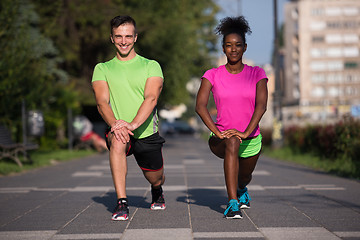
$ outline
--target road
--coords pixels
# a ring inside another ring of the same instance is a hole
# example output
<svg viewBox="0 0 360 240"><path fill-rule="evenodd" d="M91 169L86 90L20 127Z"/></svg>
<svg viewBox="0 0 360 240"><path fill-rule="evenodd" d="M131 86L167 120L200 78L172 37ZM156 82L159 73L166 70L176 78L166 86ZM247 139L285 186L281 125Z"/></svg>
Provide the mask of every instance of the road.
<svg viewBox="0 0 360 240"><path fill-rule="evenodd" d="M210 153L207 144L203 140L186 136L168 137L163 150L164 155L166 179L164 187L167 209L163 211L153 211L149 210L151 198L149 185L131 156L128 160L129 164L127 188L130 207L130 221L111 221L111 215L116 199L109 167L107 154L96 155L10 176L0 178L0 239L137 239L256 239L284 240L293 239L360 239L360 182L333 176L293 164L274 160L261 156L248 189L252 198L251 208L243 211L244 218L236 220L223 219L223 214L227 200L221 160Z"/></svg>

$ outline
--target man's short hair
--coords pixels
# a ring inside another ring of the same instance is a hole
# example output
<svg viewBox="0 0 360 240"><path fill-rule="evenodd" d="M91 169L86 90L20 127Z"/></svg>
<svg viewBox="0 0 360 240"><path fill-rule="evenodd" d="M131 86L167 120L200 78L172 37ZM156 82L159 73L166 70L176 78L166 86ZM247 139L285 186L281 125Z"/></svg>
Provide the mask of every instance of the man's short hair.
<svg viewBox="0 0 360 240"><path fill-rule="evenodd" d="M135 28L135 35L137 32L136 27L136 23L134 19L131 17L126 15L124 16L117 16L113 18L110 22L111 32L112 35L113 33L113 28L116 28L120 26L120 25L127 24L132 24Z"/></svg>

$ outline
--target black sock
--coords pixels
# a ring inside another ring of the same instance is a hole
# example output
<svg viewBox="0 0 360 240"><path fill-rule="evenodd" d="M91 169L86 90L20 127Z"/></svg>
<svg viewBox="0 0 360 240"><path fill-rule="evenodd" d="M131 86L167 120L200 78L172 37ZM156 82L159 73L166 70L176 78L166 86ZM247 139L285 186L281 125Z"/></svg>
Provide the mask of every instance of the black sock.
<svg viewBox="0 0 360 240"><path fill-rule="evenodd" d="M155 194L158 194L156 193L161 194L162 194L163 190L162 191L162 186L161 185L159 186L155 186L157 187L151 186L151 192Z"/></svg>
<svg viewBox="0 0 360 240"><path fill-rule="evenodd" d="M155 188L152 185L151 189L152 197L152 202L157 201L159 197L160 197L163 192L161 185Z"/></svg>

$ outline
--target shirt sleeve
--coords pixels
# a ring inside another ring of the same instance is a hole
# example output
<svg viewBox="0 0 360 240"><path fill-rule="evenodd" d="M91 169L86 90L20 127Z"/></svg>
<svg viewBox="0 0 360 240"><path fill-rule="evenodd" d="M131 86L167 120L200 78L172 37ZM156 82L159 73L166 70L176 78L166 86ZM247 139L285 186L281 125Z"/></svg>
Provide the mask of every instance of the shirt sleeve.
<svg viewBox="0 0 360 240"><path fill-rule="evenodd" d="M265 78L268 82L268 78L265 72L262 68L258 67L257 68L257 75L256 82L260 81L260 80Z"/></svg>
<svg viewBox="0 0 360 240"><path fill-rule="evenodd" d="M214 69L209 69L211 70L207 70L204 74L201 79L205 78L212 84L210 85L214 85L214 79L215 73Z"/></svg>
<svg viewBox="0 0 360 240"><path fill-rule="evenodd" d="M106 77L101 63L100 63L96 65L93 72L92 82L97 81L106 81Z"/></svg>
<svg viewBox="0 0 360 240"><path fill-rule="evenodd" d="M151 61L148 66L149 67L148 70L148 78L151 77L159 77L164 78L163 75L162 70L160 64L156 61Z"/></svg>

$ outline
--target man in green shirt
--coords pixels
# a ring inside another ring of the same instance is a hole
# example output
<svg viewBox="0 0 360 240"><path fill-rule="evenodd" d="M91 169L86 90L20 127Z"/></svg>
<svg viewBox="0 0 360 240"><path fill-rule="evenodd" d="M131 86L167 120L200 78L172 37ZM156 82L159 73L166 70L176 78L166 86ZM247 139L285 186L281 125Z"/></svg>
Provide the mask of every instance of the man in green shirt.
<svg viewBox="0 0 360 240"><path fill-rule="evenodd" d="M109 127L107 134L107 141L110 152L110 165L114 184L118 200L117 205L112 216L112 220L127 220L129 216L128 202L126 192L127 156L133 154L145 177L151 185L152 201L150 209L155 210L165 210L165 203L162 188L165 179L163 167L162 146L165 141L158 133L158 121L156 105L163 86L163 74L160 66L156 61L147 59L138 55L135 51L134 46L138 36L136 30L136 22L129 16L117 16L110 21L111 31L110 38L116 49L116 57L109 61L97 64L93 72L92 84L99 112Z"/></svg>

